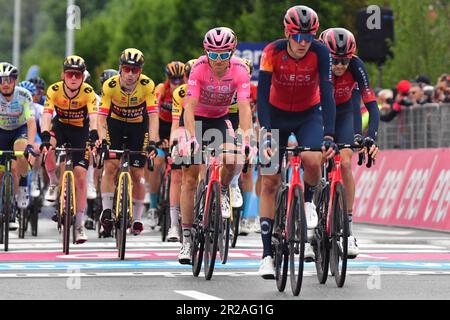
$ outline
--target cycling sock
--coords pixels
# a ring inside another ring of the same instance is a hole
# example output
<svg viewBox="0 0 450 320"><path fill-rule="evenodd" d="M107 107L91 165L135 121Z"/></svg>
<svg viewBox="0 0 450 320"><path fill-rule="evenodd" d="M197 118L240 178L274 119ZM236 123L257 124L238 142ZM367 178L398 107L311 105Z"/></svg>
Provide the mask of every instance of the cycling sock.
<svg viewBox="0 0 450 320"><path fill-rule="evenodd" d="M19 182L19 186L22 187L27 187L28 185L28 180L27 176L23 177L24 176L20 176Z"/></svg>
<svg viewBox="0 0 450 320"><path fill-rule="evenodd" d="M157 207L158 198L158 194L156 193L150 193L150 209L156 209Z"/></svg>
<svg viewBox="0 0 450 320"><path fill-rule="evenodd" d="M233 178L231 182L230 181L230 186L233 187L237 187L239 182L240 172L240 170Z"/></svg>
<svg viewBox="0 0 450 320"><path fill-rule="evenodd" d="M179 206L178 206L170 206L171 227L171 228L178 227L179 227L180 208Z"/></svg>
<svg viewBox="0 0 450 320"><path fill-rule="evenodd" d="M90 165L88 169L87 175L87 179L88 183L94 184L94 169L92 165Z"/></svg>
<svg viewBox="0 0 450 320"><path fill-rule="evenodd" d="M273 219L265 218L261 218L260 220L261 230L261 234L263 245L263 259L268 256L273 256L272 252L271 243L272 232L272 228L274 221Z"/></svg>
<svg viewBox="0 0 450 320"><path fill-rule="evenodd" d="M221 189L221 194L223 195L227 195L229 190L229 186L223 186L222 184Z"/></svg>
<svg viewBox="0 0 450 320"><path fill-rule="evenodd" d="M114 193L102 193L102 202L103 210L108 209L112 209L114 197Z"/></svg>
<svg viewBox="0 0 450 320"><path fill-rule="evenodd" d="M317 186L312 186L305 182L304 185L304 201L307 202L312 202L313 197L315 190L316 192Z"/></svg>
<svg viewBox="0 0 450 320"><path fill-rule="evenodd" d="M78 228L82 227L84 222L84 218L85 210L82 210L76 213L76 222L75 227Z"/></svg>
<svg viewBox="0 0 450 320"><path fill-rule="evenodd" d="M250 212L249 213L251 203L252 193L253 192L244 192L244 207L242 213L242 218L247 219L249 218Z"/></svg>
<svg viewBox="0 0 450 320"><path fill-rule="evenodd" d="M183 244L188 243L192 243L192 239L191 232L192 225L183 224Z"/></svg>
<svg viewBox="0 0 450 320"><path fill-rule="evenodd" d="M353 236L353 222L352 217L353 217L352 213L349 212L348 214L349 228L349 235L352 236Z"/></svg>
<svg viewBox="0 0 450 320"><path fill-rule="evenodd" d="M56 170L52 170L54 171L47 171L48 177L49 177L49 181L51 185L57 185L59 180L58 179L56 175Z"/></svg>
<svg viewBox="0 0 450 320"><path fill-rule="evenodd" d="M144 208L144 201L142 200L136 200L134 198L132 202L133 206L133 221L140 220L142 220L142 216Z"/></svg>

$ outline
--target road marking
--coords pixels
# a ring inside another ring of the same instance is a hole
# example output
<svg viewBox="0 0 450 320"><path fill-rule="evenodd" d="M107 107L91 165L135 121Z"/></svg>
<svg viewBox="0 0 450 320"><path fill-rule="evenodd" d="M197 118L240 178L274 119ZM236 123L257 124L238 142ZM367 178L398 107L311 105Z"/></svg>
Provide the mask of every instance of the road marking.
<svg viewBox="0 0 450 320"><path fill-rule="evenodd" d="M175 290L174 292L179 294L182 295L193 298L197 300L223 300L223 299L213 296L197 291L193 290Z"/></svg>
<svg viewBox="0 0 450 320"><path fill-rule="evenodd" d="M157 271L153 272L94 272L90 271L84 272L78 273L58 272L52 273L48 272L44 273L0 273L0 279L27 278L67 278L77 276L77 277L90 278L127 277L164 277L168 278L187 277L193 277L192 272L161 272ZM411 276L434 275L450 275L450 271L430 271L422 270L418 271L414 270L405 270L387 271L379 270L379 276ZM233 272L215 271L212 277L260 277L257 271L251 272ZM373 271L359 270L351 271L347 270L347 275L354 276L373 276ZM304 270L304 277L316 277L316 272ZM199 278L204 278L204 274L200 273Z"/></svg>

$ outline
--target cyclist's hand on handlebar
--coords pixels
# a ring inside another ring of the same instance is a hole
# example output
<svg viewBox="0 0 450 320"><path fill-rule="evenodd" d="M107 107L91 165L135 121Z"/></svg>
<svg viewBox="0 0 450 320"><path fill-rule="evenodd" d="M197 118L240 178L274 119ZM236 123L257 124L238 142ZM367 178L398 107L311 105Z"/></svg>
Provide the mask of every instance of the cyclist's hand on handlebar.
<svg viewBox="0 0 450 320"><path fill-rule="evenodd" d="M324 154L323 156L328 160L332 159L335 155L339 153L339 150L337 146L334 142L334 140L333 138L329 136L325 136L322 143L322 150Z"/></svg>
<svg viewBox="0 0 450 320"><path fill-rule="evenodd" d="M27 158L28 162L31 163L33 159L34 158L38 156L34 149L34 146L30 144L28 144L25 149L24 152L24 157Z"/></svg>
<svg viewBox="0 0 450 320"><path fill-rule="evenodd" d="M369 137L366 137L363 142L364 146L365 146L364 150L375 160L376 157L379 150L379 149L375 142L373 138Z"/></svg>
<svg viewBox="0 0 450 320"><path fill-rule="evenodd" d="M270 159L276 151L277 147L275 142L272 138L272 136L270 132L269 131L263 139L263 141L260 146L260 150L262 150L262 154L266 159Z"/></svg>
<svg viewBox="0 0 450 320"><path fill-rule="evenodd" d="M250 163L257 154L257 148L250 145L250 143L246 142L247 143L243 143L241 147L241 152L243 156L244 156L246 161Z"/></svg>
<svg viewBox="0 0 450 320"><path fill-rule="evenodd" d="M46 131L43 131L41 135L41 139L42 141L40 147L40 151L44 153L48 152L51 148L52 146L50 142L51 136L50 132Z"/></svg>
<svg viewBox="0 0 450 320"><path fill-rule="evenodd" d="M91 130L89 133L89 137L88 142L91 149L96 148L100 145L100 139L97 130Z"/></svg>
<svg viewBox="0 0 450 320"><path fill-rule="evenodd" d="M149 145L147 146L146 151L148 154L148 158L153 159L157 156L157 146L155 141L149 141Z"/></svg>
<svg viewBox="0 0 450 320"><path fill-rule="evenodd" d="M364 139L361 134L356 134L354 137L354 143L357 145L361 145L361 146L363 145L363 141ZM358 153L364 153L365 148L362 148L358 150Z"/></svg>

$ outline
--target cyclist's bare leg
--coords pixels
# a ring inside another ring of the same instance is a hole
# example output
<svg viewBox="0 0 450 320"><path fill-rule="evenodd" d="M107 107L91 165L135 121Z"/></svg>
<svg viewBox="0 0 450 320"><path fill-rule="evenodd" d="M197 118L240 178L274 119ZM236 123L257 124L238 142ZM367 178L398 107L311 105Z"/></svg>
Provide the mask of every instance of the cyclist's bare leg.
<svg viewBox="0 0 450 320"><path fill-rule="evenodd" d="M183 242L192 240L189 235L186 236L184 231L191 228L194 220L194 199L198 184L198 179L200 167L197 165L192 165L187 168L182 168L182 177L181 200L180 204L181 210L183 230Z"/></svg>
<svg viewBox="0 0 450 320"><path fill-rule="evenodd" d="M261 236L263 244L263 258L269 256L273 256L271 245L271 239L272 235L273 227L276 211L276 195L279 188L280 182L280 173L275 175L268 176L262 176L261 186L260 207L260 214Z"/></svg>
<svg viewBox="0 0 450 320"><path fill-rule="evenodd" d="M177 218L180 213L180 204L182 177L182 170L172 170L171 172L170 193L169 197L170 199L171 227L178 226L178 218Z"/></svg>
<svg viewBox="0 0 450 320"><path fill-rule="evenodd" d="M251 166L250 166L247 171L246 173L242 173L242 186L243 192L253 192L253 171Z"/></svg>
<svg viewBox="0 0 450 320"><path fill-rule="evenodd" d="M134 168L132 167L130 171L133 187L132 191L133 197L133 220L142 220L142 215L144 208L145 187L144 168Z"/></svg>
<svg viewBox="0 0 450 320"><path fill-rule="evenodd" d="M76 228L83 226L84 222L84 215L87 204L87 170L79 165L74 168L75 183L76 193L75 191L76 199Z"/></svg>
<svg viewBox="0 0 450 320"><path fill-rule="evenodd" d="M113 207L113 201L116 184L115 183L115 178L119 170L119 164L120 166L119 160L106 160L104 166L104 172L101 183L101 188L102 200L103 210L109 209L110 211Z"/></svg>
<svg viewBox="0 0 450 320"><path fill-rule="evenodd" d="M221 172L221 182L222 186L229 186L230 183L233 178L237 173L238 165L237 167L238 156L234 154L227 153L223 153L222 160L224 164L222 169ZM234 150L235 146L232 144L225 144L224 147L225 150ZM242 163L243 163L243 159L239 159ZM243 166L239 166L240 169Z"/></svg>
<svg viewBox="0 0 450 320"><path fill-rule="evenodd" d="M56 175L56 168L57 170L55 152L53 149L48 152L46 157L45 168L49 179L49 183L52 185L57 185L58 183L58 179ZM55 148L56 144L56 139L52 138L51 139L51 144L54 149Z"/></svg>
<svg viewBox="0 0 450 320"><path fill-rule="evenodd" d="M303 152L301 155L303 166L304 168L303 179L305 186L304 190L305 190L304 194L305 202L312 202L313 194L315 188L319 183L321 176L322 153L318 152Z"/></svg>
<svg viewBox="0 0 450 320"><path fill-rule="evenodd" d="M352 216L355 192L355 184L353 175L352 170L352 161L353 151L350 149L344 149L340 151L341 157L341 168L343 183L346 195L347 205L347 212L349 215L349 221L352 221ZM350 233L352 236L352 225L350 222Z"/></svg>

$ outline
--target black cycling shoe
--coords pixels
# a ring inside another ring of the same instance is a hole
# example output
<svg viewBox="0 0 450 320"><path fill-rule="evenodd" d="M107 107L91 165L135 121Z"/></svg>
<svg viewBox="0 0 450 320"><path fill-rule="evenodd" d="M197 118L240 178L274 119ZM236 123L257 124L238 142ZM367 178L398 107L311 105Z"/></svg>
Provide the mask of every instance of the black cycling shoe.
<svg viewBox="0 0 450 320"><path fill-rule="evenodd" d="M112 230L114 226L114 220L111 209L107 209L103 210L100 216L100 222L103 228L103 232L106 238L106 235L110 235Z"/></svg>
<svg viewBox="0 0 450 320"><path fill-rule="evenodd" d="M87 218L86 222L85 220L85 228L89 230L95 230L95 227L94 220L90 218Z"/></svg>

